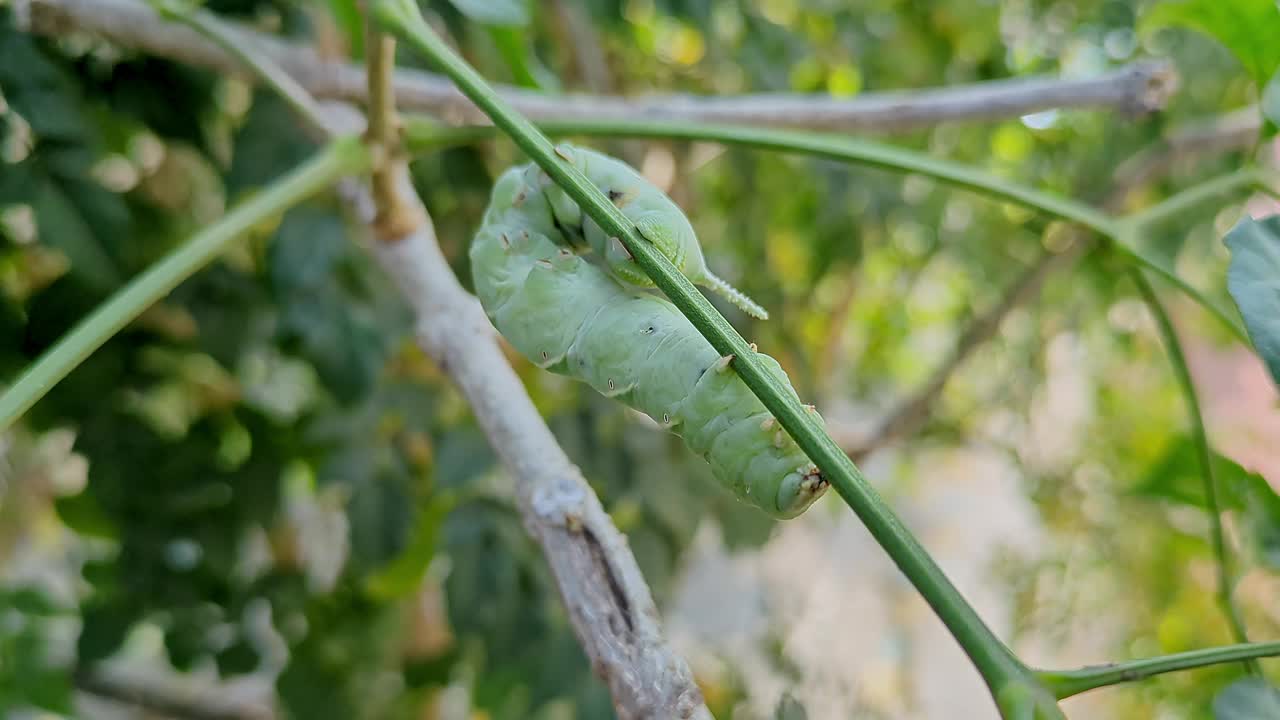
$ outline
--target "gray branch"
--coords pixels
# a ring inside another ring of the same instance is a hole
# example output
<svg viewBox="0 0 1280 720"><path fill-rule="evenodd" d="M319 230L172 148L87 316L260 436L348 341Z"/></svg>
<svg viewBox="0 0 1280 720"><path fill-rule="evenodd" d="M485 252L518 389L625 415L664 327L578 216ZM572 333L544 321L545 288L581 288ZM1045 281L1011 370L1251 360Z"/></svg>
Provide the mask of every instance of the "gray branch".
<svg viewBox="0 0 1280 720"><path fill-rule="evenodd" d="M650 119L737 123L764 126L887 132L900 132L945 122L1002 119L1055 108L1103 109L1138 115L1162 109L1176 85L1176 76L1168 63L1148 61L1136 63L1087 79L1028 77L914 91L867 93L846 100L820 95L767 93L732 96L704 96L685 94L654 94L632 97L586 94L551 95L508 86L498 86L499 94L532 119ZM162 20L141 0L23 0L32 31L57 37L73 30L85 31L130 48L227 73L246 74L237 60L190 29ZM313 96L362 104L368 98L363 67L320 57L315 51L260 32L236 28L237 42L253 47L298 80ZM430 112L452 122L487 122L483 115L444 78L426 71L397 70L394 84L400 109Z"/></svg>

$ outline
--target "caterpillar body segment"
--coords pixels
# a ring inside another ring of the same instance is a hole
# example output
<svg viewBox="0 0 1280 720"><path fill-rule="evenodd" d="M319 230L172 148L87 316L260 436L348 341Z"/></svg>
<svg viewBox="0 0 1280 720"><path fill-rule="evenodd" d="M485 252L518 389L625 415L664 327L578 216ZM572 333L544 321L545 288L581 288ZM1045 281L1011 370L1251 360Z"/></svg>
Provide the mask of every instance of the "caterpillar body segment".
<svg viewBox="0 0 1280 720"><path fill-rule="evenodd" d="M516 350L544 369L584 381L599 392L636 408L684 439L689 447L708 461L716 478L743 500L783 519L798 515L826 490L826 481L727 363L668 300L621 281L603 246L595 249L602 234L583 223L579 241L571 237L573 214L559 203L532 166L507 171L497 180L482 226L473 239L470 254L475 289L490 319ZM566 154L597 183L603 166L618 175L615 166L605 165L598 154L574 149ZM608 184L637 202L659 193L631 171L627 185ZM771 357L760 355L779 385L791 389L786 373ZM671 204L681 221L667 237L678 238L689 221ZM584 238L593 251L583 255L574 250Z"/></svg>

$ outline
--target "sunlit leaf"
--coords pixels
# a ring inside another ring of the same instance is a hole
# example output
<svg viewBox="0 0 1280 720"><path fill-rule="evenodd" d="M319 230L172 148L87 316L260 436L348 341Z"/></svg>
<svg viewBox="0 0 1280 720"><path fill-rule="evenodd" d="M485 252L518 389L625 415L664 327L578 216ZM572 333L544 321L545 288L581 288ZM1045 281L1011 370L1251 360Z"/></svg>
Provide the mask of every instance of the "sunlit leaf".
<svg viewBox="0 0 1280 720"><path fill-rule="evenodd" d="M1264 680L1257 678L1245 678L1234 683L1219 693L1213 701L1213 720L1274 720L1280 718L1280 690L1270 685Z"/></svg>
<svg viewBox="0 0 1280 720"><path fill-rule="evenodd" d="M1244 319L1249 335L1275 381L1280 385L1280 214L1257 221L1245 216L1227 235L1225 241L1231 252L1231 260L1228 272L1228 288Z"/></svg>

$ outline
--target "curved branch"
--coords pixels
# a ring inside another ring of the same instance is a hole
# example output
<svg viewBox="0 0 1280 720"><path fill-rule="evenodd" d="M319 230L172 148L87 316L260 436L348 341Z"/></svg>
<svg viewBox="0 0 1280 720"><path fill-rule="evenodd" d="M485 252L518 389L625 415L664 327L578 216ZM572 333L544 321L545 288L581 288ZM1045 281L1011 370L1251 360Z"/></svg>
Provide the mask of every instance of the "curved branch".
<svg viewBox="0 0 1280 720"><path fill-rule="evenodd" d="M799 127L814 129L901 132L949 121L1005 119L1054 108L1088 108L1140 114L1162 109L1178 83L1171 66L1164 62L1139 62L1090 78L1025 77L914 91L867 93L846 100L822 95L767 93L724 96L662 94L634 97L587 94L552 95L501 85L499 94L523 114L535 119L657 119ZM228 73L243 74L243 68L221 48L183 27L162 21L142 0L23 0L33 31L57 37L71 29L89 32L128 47ZM363 67L322 58L314 50L246 29L234 29L238 43L252 46L298 80L314 96L366 104L368 91ZM454 122L487 120L445 77L424 71L400 70L395 75L394 86L400 108L430 112Z"/></svg>
<svg viewBox="0 0 1280 720"><path fill-rule="evenodd" d="M1222 520L1222 512L1218 497L1219 489L1214 470L1205 424L1193 379L1175 327L1170 317L1150 283L1138 268L1130 268L1130 277L1136 285L1156 324L1187 406L1192 436L1205 494L1206 512L1210 521L1210 541L1216 561L1218 599L1234 638L1240 643L1248 643L1248 637L1243 618L1234 600L1235 575ZM1255 676L1260 672L1255 660L1246 659L1243 664Z"/></svg>

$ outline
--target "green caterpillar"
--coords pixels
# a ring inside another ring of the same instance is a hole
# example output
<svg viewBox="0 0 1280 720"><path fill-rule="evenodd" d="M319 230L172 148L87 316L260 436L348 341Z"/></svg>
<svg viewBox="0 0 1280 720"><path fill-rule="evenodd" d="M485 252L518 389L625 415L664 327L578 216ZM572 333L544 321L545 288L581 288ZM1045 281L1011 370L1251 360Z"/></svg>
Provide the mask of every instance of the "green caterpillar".
<svg viewBox="0 0 1280 720"><path fill-rule="evenodd" d="M587 382L596 390L649 415L709 462L715 476L741 499L779 518L798 516L826 490L828 483L729 365L669 301L641 289L643 274L629 257L610 252L609 241L558 189L552 189L533 165L510 168L496 182L487 211L469 250L476 291L491 321L517 350L542 368ZM621 162L577 147L560 150L612 199L628 199L619 205L630 220L645 224L644 235L664 250L674 247L685 271L706 271L700 248L684 215L666 196ZM782 386L791 389L789 378L773 358L760 355Z"/></svg>

